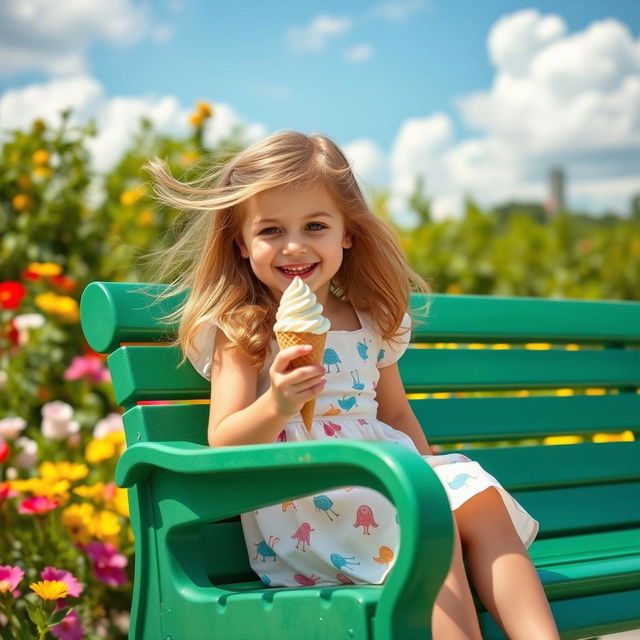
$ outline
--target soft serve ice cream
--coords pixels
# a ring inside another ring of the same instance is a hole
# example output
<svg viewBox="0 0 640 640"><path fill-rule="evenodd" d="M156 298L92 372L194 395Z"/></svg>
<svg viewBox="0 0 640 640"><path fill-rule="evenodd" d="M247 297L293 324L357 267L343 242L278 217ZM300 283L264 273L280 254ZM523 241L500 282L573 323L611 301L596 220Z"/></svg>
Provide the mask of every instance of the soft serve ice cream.
<svg viewBox="0 0 640 640"><path fill-rule="evenodd" d="M318 303L315 295L304 281L297 276L283 293L277 313L274 329L280 349L301 344L311 344L313 348L309 354L292 360L293 367L322 363L323 358L326 335L330 327L330 321L322 315L323 307ZM307 430L311 429L315 406L315 398L305 403L301 410L301 416Z"/></svg>
<svg viewBox="0 0 640 640"><path fill-rule="evenodd" d="M308 286L300 277L295 277L283 294L276 315L276 322L273 328L275 332L287 332L322 334L326 334L330 327L330 321L322 315L323 307L318 303L315 295Z"/></svg>

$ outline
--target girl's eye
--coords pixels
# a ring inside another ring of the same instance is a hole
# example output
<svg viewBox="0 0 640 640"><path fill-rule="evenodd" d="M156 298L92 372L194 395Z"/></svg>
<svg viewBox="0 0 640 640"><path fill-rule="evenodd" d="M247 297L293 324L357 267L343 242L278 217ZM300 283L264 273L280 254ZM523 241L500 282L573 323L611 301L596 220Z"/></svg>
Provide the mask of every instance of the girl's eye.
<svg viewBox="0 0 640 640"><path fill-rule="evenodd" d="M313 223L309 223L308 227L317 227L313 229L311 230L321 230L325 228L326 228L324 224L315 222L311 222Z"/></svg>
<svg viewBox="0 0 640 640"><path fill-rule="evenodd" d="M266 228L260 231L260 234L270 234L277 230L277 228L275 227L268 227L270 228Z"/></svg>

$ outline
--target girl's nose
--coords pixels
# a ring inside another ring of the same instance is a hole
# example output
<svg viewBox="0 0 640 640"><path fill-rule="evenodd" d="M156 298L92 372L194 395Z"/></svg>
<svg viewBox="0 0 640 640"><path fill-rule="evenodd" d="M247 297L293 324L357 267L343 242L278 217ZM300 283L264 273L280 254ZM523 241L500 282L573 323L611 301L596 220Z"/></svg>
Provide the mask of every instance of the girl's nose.
<svg viewBox="0 0 640 640"><path fill-rule="evenodd" d="M303 253L306 251L306 248L302 242L294 240L287 241L283 250L283 255L295 255Z"/></svg>

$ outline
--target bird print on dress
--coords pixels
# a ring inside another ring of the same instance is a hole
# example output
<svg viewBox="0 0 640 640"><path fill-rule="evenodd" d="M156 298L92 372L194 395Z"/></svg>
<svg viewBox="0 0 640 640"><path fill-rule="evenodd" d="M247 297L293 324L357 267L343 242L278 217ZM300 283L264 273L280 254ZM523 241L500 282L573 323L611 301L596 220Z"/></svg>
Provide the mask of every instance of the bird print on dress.
<svg viewBox="0 0 640 640"><path fill-rule="evenodd" d="M330 421L322 422L325 434L330 437L337 437L337 432L341 431L342 427L338 424L334 422Z"/></svg>
<svg viewBox="0 0 640 640"><path fill-rule="evenodd" d="M475 479L475 477L465 473L462 473L455 476L452 481L447 481L448 486L453 490L459 489L465 486L469 479Z"/></svg>
<svg viewBox="0 0 640 640"><path fill-rule="evenodd" d="M293 511L297 511L297 508L294 502L295 501L286 501L281 504L281 508L283 513L287 511L287 510L290 506L293 507Z"/></svg>
<svg viewBox="0 0 640 640"><path fill-rule="evenodd" d="M393 560L395 556L393 550L389 547L384 545L379 548L378 557L373 557L374 561L381 564L384 564L388 567Z"/></svg>
<svg viewBox="0 0 640 640"><path fill-rule="evenodd" d="M300 548L299 544L302 544L302 551L306 553L305 545L311 546L310 537L310 532L316 531L314 530L309 523L302 523L296 531L291 537L293 539L297 539L296 549Z"/></svg>
<svg viewBox="0 0 640 640"><path fill-rule="evenodd" d="M324 495L314 496L313 499L313 503L317 511L323 511L328 517L331 522L334 519L329 514L329 510L334 516L339 517L339 514L335 512L332 508L334 503L329 497L323 494Z"/></svg>
<svg viewBox="0 0 640 640"><path fill-rule="evenodd" d="M301 574L295 574L293 577L295 581L299 584L303 586L315 586L316 582L321 578L313 574L309 577L305 576Z"/></svg>
<svg viewBox="0 0 640 640"><path fill-rule="evenodd" d="M333 553L329 556L332 563L337 569L341 569L345 567L360 565L360 562L355 562L355 556L346 557L336 553Z"/></svg>
<svg viewBox="0 0 640 640"><path fill-rule="evenodd" d="M357 371L352 371L350 372L353 382L352 388L359 391L364 390L365 386L364 383L360 382L359 372L356 370Z"/></svg>
<svg viewBox="0 0 640 640"><path fill-rule="evenodd" d="M321 363L327 367L327 373L331 373L331 366L335 365L337 373L341 372L338 365L342 362L335 350L331 348L327 348L324 352L323 357L323 363Z"/></svg>
<svg viewBox="0 0 640 640"><path fill-rule="evenodd" d="M331 416L340 415L341 412L339 408L335 408L333 404L331 402L329 405L330 408L325 411L322 415L325 416Z"/></svg>
<svg viewBox="0 0 640 640"><path fill-rule="evenodd" d="M366 362L368 358L368 351L369 347L365 338L361 341L358 341L357 345L357 349L358 353L362 360Z"/></svg>
<svg viewBox="0 0 640 640"><path fill-rule="evenodd" d="M383 359L385 355L385 351L384 349L380 349L377 356L377 363L378 363Z"/></svg>
<svg viewBox="0 0 640 640"><path fill-rule="evenodd" d="M354 528L361 526L363 527L363 535L370 535L369 527L372 526L377 529L378 525L375 521L372 509L367 505L361 505L357 511L355 523L353 525Z"/></svg>
<svg viewBox="0 0 640 640"><path fill-rule="evenodd" d="M279 541L279 537L269 536L269 544L264 540L257 544L255 542L253 546L257 546L256 555L253 560L257 560L259 554L262 556L263 563L266 559L268 557L272 558L275 563L276 559L276 554L273 548L275 544Z"/></svg>
<svg viewBox="0 0 640 640"><path fill-rule="evenodd" d="M351 410L354 406L357 406L357 400L355 396L343 396L343 399L338 399L338 403L341 409L347 412Z"/></svg>

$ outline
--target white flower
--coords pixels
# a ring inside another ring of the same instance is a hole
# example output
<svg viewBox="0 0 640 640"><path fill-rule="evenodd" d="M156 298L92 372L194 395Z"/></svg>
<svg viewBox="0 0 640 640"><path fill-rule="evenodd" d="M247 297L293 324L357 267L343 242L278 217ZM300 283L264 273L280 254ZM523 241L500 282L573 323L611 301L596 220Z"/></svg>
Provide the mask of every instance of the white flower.
<svg viewBox="0 0 640 640"><path fill-rule="evenodd" d="M34 313L27 314L16 315L13 321L17 330L24 330L40 328L45 324L45 318L42 314Z"/></svg>
<svg viewBox="0 0 640 640"><path fill-rule="evenodd" d="M43 418L41 427L43 435L47 438L53 440L61 440L73 433L77 433L80 428L79 422L73 420L73 408L69 405L61 401L46 403L42 408L42 412Z"/></svg>
<svg viewBox="0 0 640 640"><path fill-rule="evenodd" d="M122 417L119 413L112 412L102 419L97 422L93 432L93 437L96 439L100 439L113 432L122 432L124 429Z"/></svg>
<svg viewBox="0 0 640 640"><path fill-rule="evenodd" d="M18 344L22 346L28 343L29 339L29 330L39 328L43 326L45 322L43 314L31 313L29 314L25 314L19 315L14 318L14 325L18 332Z"/></svg>
<svg viewBox="0 0 640 640"><path fill-rule="evenodd" d="M22 436L16 440L16 446L20 448L21 450L15 460L16 466L23 468L34 468L38 460L38 447L37 442L27 437Z"/></svg>
<svg viewBox="0 0 640 640"><path fill-rule="evenodd" d="M6 384L7 379L7 375L5 371L4 370L0 370L0 389L4 388Z"/></svg>
<svg viewBox="0 0 640 640"><path fill-rule="evenodd" d="M10 440L14 440L27 425L26 421L22 417L11 417L0 419L0 437Z"/></svg>

